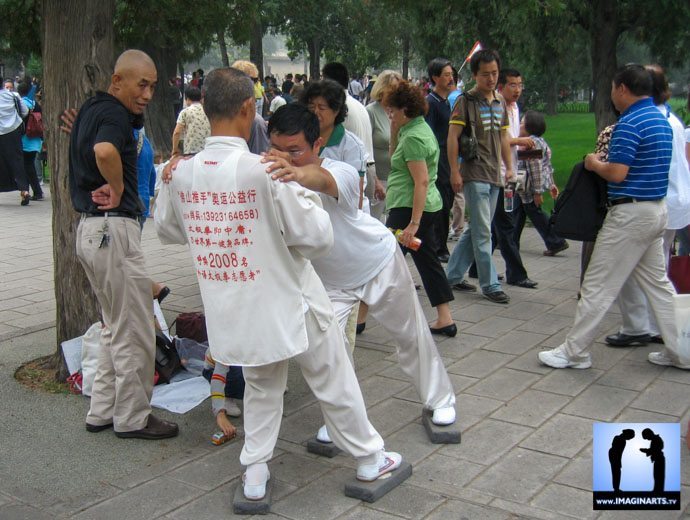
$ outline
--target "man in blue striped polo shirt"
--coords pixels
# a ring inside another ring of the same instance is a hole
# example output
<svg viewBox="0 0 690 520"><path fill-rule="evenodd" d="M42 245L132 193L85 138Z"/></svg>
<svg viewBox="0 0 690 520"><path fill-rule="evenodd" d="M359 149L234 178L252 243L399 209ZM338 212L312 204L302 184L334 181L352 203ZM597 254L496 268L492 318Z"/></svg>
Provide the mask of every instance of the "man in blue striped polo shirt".
<svg viewBox="0 0 690 520"><path fill-rule="evenodd" d="M554 349L540 352L539 359L543 364L556 368L590 368L591 356L588 350L597 333L597 327L629 276L636 280L646 296L656 316L665 344L664 351L649 353L648 360L656 364L690 368L690 359L679 358L677 331L674 320L673 299L675 292L667 277L662 242L667 220L667 210L665 201L672 150L672 130L666 119L656 107L651 97L653 84L650 73L640 65L627 65L616 72L613 80L611 96L614 105L622 115L614 131L609 151L608 162L603 162L597 154L589 154L585 160L586 168L598 174L608 182L609 211L596 239L594 251L581 288L581 298L577 307L574 323L563 344Z"/></svg>

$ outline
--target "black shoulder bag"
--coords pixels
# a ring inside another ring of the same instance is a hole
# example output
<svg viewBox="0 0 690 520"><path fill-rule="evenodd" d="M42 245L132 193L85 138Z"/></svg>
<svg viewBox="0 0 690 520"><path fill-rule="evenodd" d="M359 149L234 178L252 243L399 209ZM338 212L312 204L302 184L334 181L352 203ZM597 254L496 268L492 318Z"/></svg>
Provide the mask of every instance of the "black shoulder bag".
<svg viewBox="0 0 690 520"><path fill-rule="evenodd" d="M464 161L470 161L475 160L478 156L478 151L477 140L474 131L474 123L471 119L469 113L469 102L474 100L465 93L461 95L465 97L465 126L459 138L459 153L463 160Z"/></svg>

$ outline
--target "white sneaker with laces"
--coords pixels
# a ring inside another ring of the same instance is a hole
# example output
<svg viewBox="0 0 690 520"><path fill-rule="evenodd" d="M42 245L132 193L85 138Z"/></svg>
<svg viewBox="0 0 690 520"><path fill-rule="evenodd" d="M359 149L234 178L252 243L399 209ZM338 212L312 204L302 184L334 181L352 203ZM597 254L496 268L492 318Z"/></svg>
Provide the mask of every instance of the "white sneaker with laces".
<svg viewBox="0 0 690 520"><path fill-rule="evenodd" d="M242 414L241 410L233 398L225 398L225 410L227 415L231 417L240 417Z"/></svg>
<svg viewBox="0 0 690 520"><path fill-rule="evenodd" d="M648 354L648 361L654 364L664 366L673 366L682 369L690 369L690 365L683 365L675 361L669 356L665 350L664 351L652 352Z"/></svg>
<svg viewBox="0 0 690 520"><path fill-rule="evenodd" d="M271 476L266 463L258 463L249 465L243 477L244 486L243 488L245 497L249 500L262 500L266 494L266 485Z"/></svg>
<svg viewBox="0 0 690 520"><path fill-rule="evenodd" d="M331 443L332 441L328 433L328 431L326 425L323 425L318 431L316 437L317 441L324 443Z"/></svg>
<svg viewBox="0 0 690 520"><path fill-rule="evenodd" d="M539 352L538 355L539 361L543 364L555 368L564 368L587 369L591 367L591 355L589 354L583 355L581 361L571 360L566 353L563 345L562 345L553 349Z"/></svg>
<svg viewBox="0 0 690 520"><path fill-rule="evenodd" d="M456 419L456 412L454 406L446 406L448 407L443 407L433 410L432 423L436 425L443 426L449 425L454 423Z"/></svg>
<svg viewBox="0 0 690 520"><path fill-rule="evenodd" d="M360 464L358 467L356 476L358 480L365 481L374 481L383 475L392 471L398 468L402 461L402 456L395 452L387 452L382 450L378 455L378 459L377 463L371 464Z"/></svg>

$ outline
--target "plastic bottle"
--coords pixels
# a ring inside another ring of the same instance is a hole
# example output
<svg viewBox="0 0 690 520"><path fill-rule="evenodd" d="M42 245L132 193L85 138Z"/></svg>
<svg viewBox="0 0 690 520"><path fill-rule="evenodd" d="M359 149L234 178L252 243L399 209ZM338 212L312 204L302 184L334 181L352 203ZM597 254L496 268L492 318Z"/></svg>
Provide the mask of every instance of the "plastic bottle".
<svg viewBox="0 0 690 520"><path fill-rule="evenodd" d="M407 247L414 251L418 251L422 243L421 239L414 236L410 243ZM394 229L396 230L391 229L397 240L402 244L402 238L403 230L399 229Z"/></svg>
<svg viewBox="0 0 690 520"><path fill-rule="evenodd" d="M514 184L506 184L504 191L504 210L507 212L512 212L514 208L514 197L515 193L514 188Z"/></svg>

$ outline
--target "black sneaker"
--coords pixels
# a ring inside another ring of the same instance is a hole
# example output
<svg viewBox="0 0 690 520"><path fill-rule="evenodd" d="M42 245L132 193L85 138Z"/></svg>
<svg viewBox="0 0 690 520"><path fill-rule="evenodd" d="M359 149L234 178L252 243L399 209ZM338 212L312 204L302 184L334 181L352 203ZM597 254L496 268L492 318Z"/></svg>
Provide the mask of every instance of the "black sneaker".
<svg viewBox="0 0 690 520"><path fill-rule="evenodd" d="M471 284L465 280L463 280L459 283L455 284L452 285L452 288L459 291L468 292L474 292L478 289L477 288L476 286Z"/></svg>
<svg viewBox="0 0 690 520"><path fill-rule="evenodd" d="M495 303L505 304L509 303L510 299L508 295L501 290L489 293L483 293L484 297Z"/></svg>

